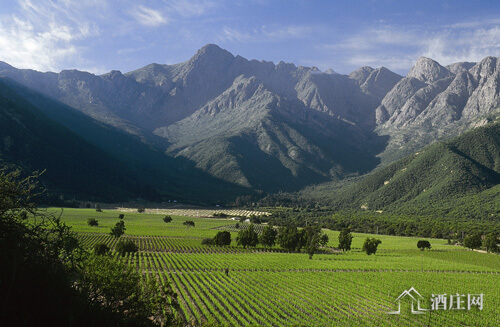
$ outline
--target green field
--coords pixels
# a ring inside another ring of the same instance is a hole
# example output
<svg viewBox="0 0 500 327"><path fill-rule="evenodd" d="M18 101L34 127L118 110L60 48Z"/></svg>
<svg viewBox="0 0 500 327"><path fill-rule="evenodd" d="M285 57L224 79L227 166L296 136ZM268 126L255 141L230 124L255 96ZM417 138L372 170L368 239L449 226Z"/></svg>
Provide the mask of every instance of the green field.
<svg viewBox="0 0 500 327"><path fill-rule="evenodd" d="M305 253L286 253L278 247L268 250L262 248L246 249L235 246L235 222L229 219L197 218L193 209L193 218L173 215L173 221L167 224L162 221L163 215L127 212L124 219L127 232L121 238L132 239L139 247L139 252L121 258L149 277L170 282L178 293L183 315L187 321L196 324L209 323L232 326L249 325L284 326L292 325L323 326L500 326L500 256L475 252L447 244L446 240L431 240L432 251L421 251L416 248L417 238L360 234L354 233L353 250L347 253L340 253L333 250L337 243L338 231L325 231L330 237L329 246L310 260ZM90 248L96 243L106 243L112 248L118 241L108 234L110 229L118 220L118 211L109 210L99 213L90 209L64 209L61 216L63 221L72 226L84 246ZM422 308L430 308L432 296L446 294L447 308L421 314L411 314L411 298L402 298L400 315L391 315L386 312L397 310L397 297L412 286L422 295ZM221 229L232 231L233 244L228 247L202 246L201 239L214 236ZM369 235L383 240L376 255L368 256L359 250L363 241ZM468 295L483 294L482 311L476 304L467 309ZM87 218L95 218L100 222L98 227L87 226ZM195 221L195 227L187 228L182 223L186 220ZM47 209L58 216L62 209ZM229 267L228 277L223 271ZM463 302L457 306L457 298Z"/></svg>

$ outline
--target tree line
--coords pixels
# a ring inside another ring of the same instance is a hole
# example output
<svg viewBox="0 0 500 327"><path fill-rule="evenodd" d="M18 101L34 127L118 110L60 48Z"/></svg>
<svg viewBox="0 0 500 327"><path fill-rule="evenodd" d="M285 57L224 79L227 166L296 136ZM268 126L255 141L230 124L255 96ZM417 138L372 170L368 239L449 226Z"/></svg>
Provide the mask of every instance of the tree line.
<svg viewBox="0 0 500 327"><path fill-rule="evenodd" d="M310 259L319 250L321 246L326 246L329 241L328 235L324 234L319 226L308 226L303 229L291 224L277 228L272 225L265 226L259 236L252 222L248 227L239 231L235 240L238 246L245 248L250 247L255 247L259 244L268 249L277 244L286 251L291 252L301 252L302 248L307 252ZM202 241L202 244L211 245L227 246L231 244L231 233L228 231L220 231L212 238L207 238Z"/></svg>

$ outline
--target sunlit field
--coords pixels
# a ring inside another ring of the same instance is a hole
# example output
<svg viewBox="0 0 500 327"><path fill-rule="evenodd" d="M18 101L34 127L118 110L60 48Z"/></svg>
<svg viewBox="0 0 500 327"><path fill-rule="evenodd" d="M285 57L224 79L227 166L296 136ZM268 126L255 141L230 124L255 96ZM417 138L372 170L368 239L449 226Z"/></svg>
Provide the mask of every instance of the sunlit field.
<svg viewBox="0 0 500 327"><path fill-rule="evenodd" d="M76 232L82 244L89 249L96 243L105 243L113 249L118 240L108 233L119 219L118 214L123 213L126 230L121 239L132 239L139 247L139 251L120 258L147 276L170 282L178 294L184 318L193 324L286 326L291 325L323 326L500 326L500 291L498 282L500 278L500 256L470 251L458 246L448 245L446 240L428 239L432 246L431 250L420 251L416 246L418 238L353 233L353 250L343 253L335 249L338 244L338 231L325 231L330 239L329 244L310 259L306 253L287 253L277 246L267 250L259 246L245 249L236 245L236 220L197 217L195 209L192 217L174 216L170 224L163 221L164 214L110 211L97 212L93 209L52 209L48 212L56 214ZM225 247L201 245L202 239L214 236L220 230L230 230L233 240L230 246ZM395 300L405 291L413 287L421 296L422 314L411 313L412 301L411 297L403 297L400 302ZM368 256L359 249L367 236L379 238L382 242L376 254ZM437 306L438 310L428 311L437 295L445 295L447 299L446 306ZM87 218L96 218L100 226L92 227L87 225ZM188 219L196 225L189 228L182 224ZM398 303L401 309L399 314L387 314L398 309ZM482 296L481 307L475 295ZM469 294L474 299L470 303Z"/></svg>

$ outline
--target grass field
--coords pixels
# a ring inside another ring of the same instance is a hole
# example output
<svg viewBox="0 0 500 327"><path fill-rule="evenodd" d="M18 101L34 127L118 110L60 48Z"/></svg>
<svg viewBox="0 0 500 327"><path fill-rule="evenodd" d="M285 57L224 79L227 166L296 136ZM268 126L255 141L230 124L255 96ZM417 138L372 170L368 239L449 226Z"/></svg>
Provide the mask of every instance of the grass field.
<svg viewBox="0 0 500 327"><path fill-rule="evenodd" d="M416 248L417 238L378 235L354 234L353 250L347 253L334 252L328 249L310 259L303 253L285 253L277 247L270 250L240 248L235 245L235 222L228 219L198 218L195 209L192 217L173 216L173 222L166 224L162 220L165 214L126 212L124 217L126 232L122 238L132 239L139 247L139 252L121 258L149 277L170 282L178 293L183 315L189 322L232 326L249 325L286 326L291 325L324 326L500 326L500 256L475 252L447 244L446 240L431 240L432 251L421 251ZM61 216L63 221L72 226L84 246L90 248L97 242L107 243L112 249L118 240L109 235L110 228L116 223L121 212L109 210L99 213L90 209L64 209ZM411 314L412 298L406 297L401 300L401 313L396 315L386 313L397 309L397 297L412 287L420 293L422 308L430 308L432 298L446 294L446 308L420 314ZM201 239L214 236L221 228L232 231L233 244L228 247L202 246ZM359 250L366 236L376 237L382 240L376 255L369 256ZM483 294L482 310L475 304L468 309L468 295ZM337 245L338 231L325 231L330 237L329 248ZM87 218L95 218L100 222L98 227L87 226ZM182 223L187 220L195 221L195 227L187 228ZM62 209L47 209L51 213L60 214ZM228 277L223 271L229 267Z"/></svg>

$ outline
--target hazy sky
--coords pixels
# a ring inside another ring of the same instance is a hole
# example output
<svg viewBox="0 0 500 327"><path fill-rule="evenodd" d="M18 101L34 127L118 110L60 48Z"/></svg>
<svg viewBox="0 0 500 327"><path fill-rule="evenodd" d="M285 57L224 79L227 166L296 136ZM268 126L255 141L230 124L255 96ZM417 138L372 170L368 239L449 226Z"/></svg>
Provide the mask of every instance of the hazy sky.
<svg viewBox="0 0 500 327"><path fill-rule="evenodd" d="M170 64L186 61L207 43L214 43L234 54L250 59L291 62L297 65L315 66L322 70L331 68L340 73L346 74L362 66L385 67L404 75L421 55L432 58L444 65L460 61L478 61L489 55L500 56L500 1L450 1L398 0L391 1L321 0L126 0L0 0L0 59L16 67L58 72L64 69L78 69L100 74L114 69L127 72L151 63Z"/></svg>

